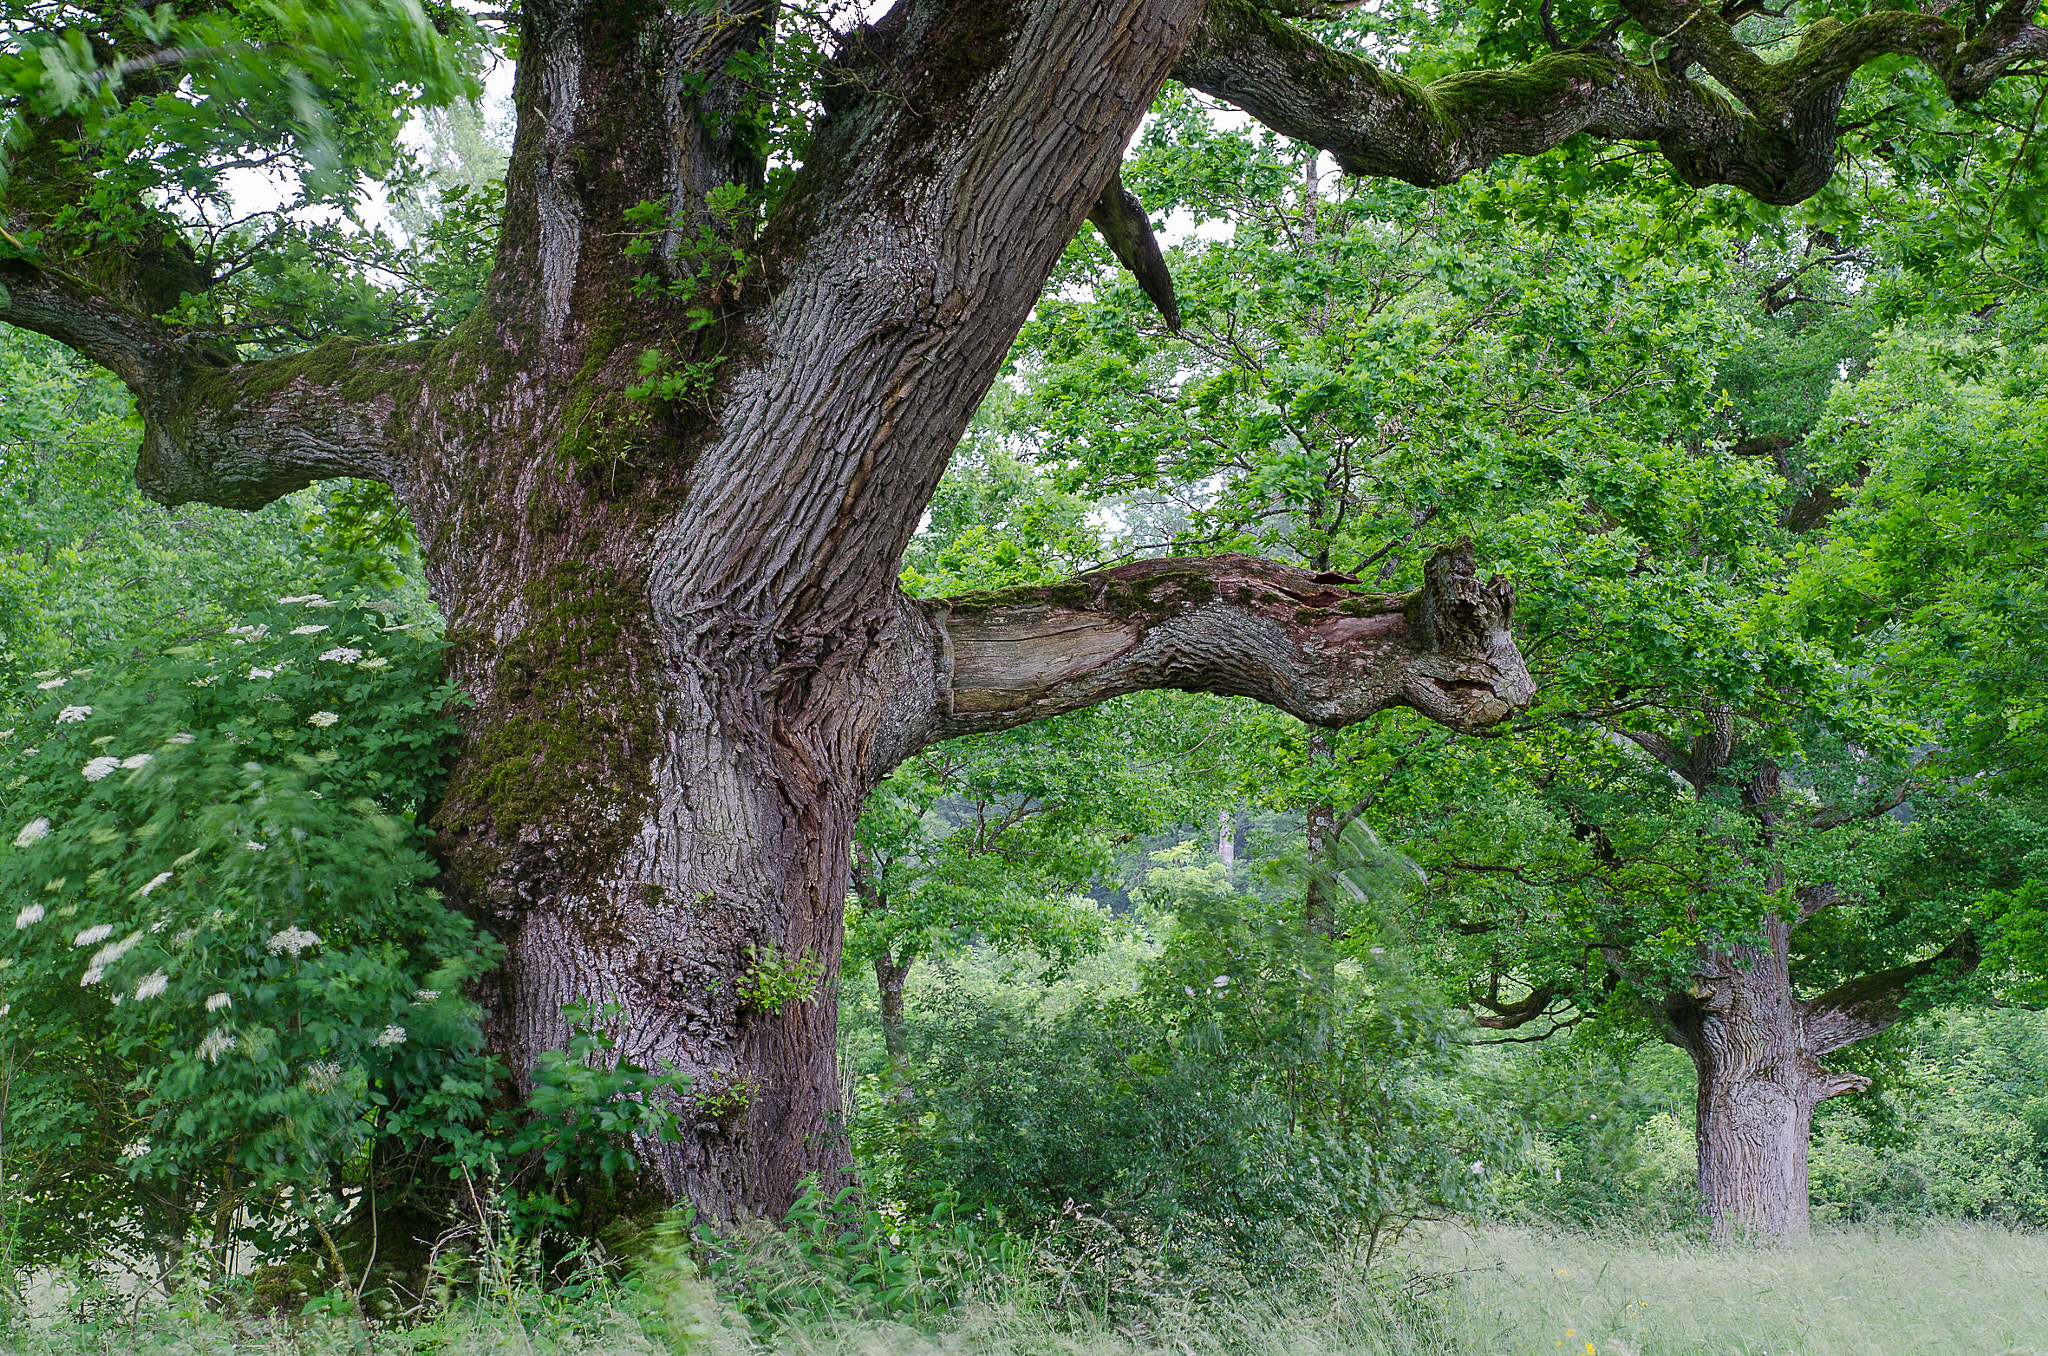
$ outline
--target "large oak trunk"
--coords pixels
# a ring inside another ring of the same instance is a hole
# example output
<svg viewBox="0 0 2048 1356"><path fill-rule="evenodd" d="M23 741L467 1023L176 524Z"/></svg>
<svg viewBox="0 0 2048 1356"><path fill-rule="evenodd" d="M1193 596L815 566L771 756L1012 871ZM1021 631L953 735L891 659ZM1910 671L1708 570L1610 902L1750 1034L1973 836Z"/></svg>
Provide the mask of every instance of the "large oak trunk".
<svg viewBox="0 0 2048 1356"><path fill-rule="evenodd" d="M831 991L790 982L838 972L853 823L868 792L898 761L939 738L1042 718L1144 687L1248 694L1329 725L1404 703L1458 727L1490 723L1528 699L1531 685L1506 629L1510 595L1474 578L1469 553L1439 556L1415 597L1367 595L1351 580L1238 558L1142 563L1051 588L971 601L916 603L895 586L897 561L955 445L1064 245L1092 208L1199 12L1198 0L1105 0L1035 7L907 2L849 42L839 68L855 95L818 130L812 160L755 237L714 213L683 221L661 245L674 298L635 285L620 245L636 201L699 205L709 187L755 180L744 137L721 143L673 82L677 64L720 73L747 25L670 10L526 11L505 245L486 309L425 359L411 407L421 454L395 479L426 541L429 578L448 617L471 736L437 820L457 893L507 944L489 999L491 1045L518 1071L564 1039L566 1002L613 1001L627 1010L619 1055L690 1074L682 1144L643 1145L667 1192L720 1217L782 1214L806 1174L845 1170ZM715 387L666 401L624 396L646 351L716 374ZM709 230L746 261L745 272L706 283L686 244ZM652 124L676 131L657 157L637 137ZM710 329L678 322L698 306L717 315Z"/></svg>
<svg viewBox="0 0 2048 1356"><path fill-rule="evenodd" d="M890 85L890 98L855 101L821 129L815 162L758 236L702 206L718 185L759 182L741 124L746 93L725 82L730 54L763 32L763 13L536 5L526 9L505 242L490 299L427 380L423 465L397 481L426 541L430 582L448 617L472 735L437 820L458 894L506 942L507 960L488 993L490 1044L518 1071L564 1040L564 1003L611 1000L626 1010L619 1055L690 1074L682 1144L642 1145L668 1192L719 1216L781 1213L806 1175L845 1168L830 986L802 981L837 975L852 828L867 791L895 762L939 733L937 626L895 589L894 565L949 453L1061 249L1101 191L1196 13L1196 6L1107 0L1082 6L904 5L849 46L848 71ZM624 396L644 352L715 375L715 387L666 399ZM646 200L679 210L652 260L627 260L627 210ZM733 108L707 109L682 86L692 70L725 84ZM692 243L706 227L744 264L711 271ZM706 305L719 317L707 332L680 319Z"/></svg>
<svg viewBox="0 0 2048 1356"><path fill-rule="evenodd" d="M1716 1241L1796 1242L1809 1236L1808 1148L1814 1110L1824 1099L1866 1087L1865 1076L1825 1071L1808 1031L1809 1006L1794 994L1788 967L1790 925L1774 914L1763 919L1761 945L1703 951L1701 968L1688 989L1666 1000L1667 1036L1691 1056L1697 1073L1696 1126L1699 1189L1703 1208Z"/></svg>

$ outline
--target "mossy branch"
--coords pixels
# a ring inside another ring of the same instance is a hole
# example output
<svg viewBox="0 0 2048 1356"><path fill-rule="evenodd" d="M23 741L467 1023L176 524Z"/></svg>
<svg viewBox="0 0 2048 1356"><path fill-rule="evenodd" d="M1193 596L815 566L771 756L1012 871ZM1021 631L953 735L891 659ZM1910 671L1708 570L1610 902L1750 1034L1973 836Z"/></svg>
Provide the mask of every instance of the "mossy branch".
<svg viewBox="0 0 2048 1356"><path fill-rule="evenodd" d="M304 352L259 361L241 362L229 343L151 317L71 274L19 258L0 260L0 321L47 335L114 372L133 393L146 427L136 467L137 483L147 495L167 505L195 501L237 508L257 508L318 479L345 476L391 482L404 468L402 429L405 412L416 396L433 346L424 343L375 345L337 340Z"/></svg>
<svg viewBox="0 0 2048 1356"><path fill-rule="evenodd" d="M1766 61L1741 41L1718 11L1686 0L1640 0L1625 7L1630 18L1651 36L1711 75L1720 88L1686 78L1667 63L1636 64L1608 45L1547 54L1513 70L1464 72L1424 84L1318 41L1250 0L1208 0L1202 23L1174 68L1181 83L1235 105L1281 133L1329 151L1349 173L1392 177L1427 187L1447 184L1506 155L1536 155L1583 133L1609 140L1654 142L1688 185L1730 184L1772 204L1796 204L1820 189L1834 171L1840 105L1850 79L1865 65L1884 56L1909 56L1924 62L1956 101L1975 99L2024 61L2048 57L2048 31L2032 21L2040 0L2010 0L1974 35L1942 16L1890 10L1816 25L1794 55L1780 62Z"/></svg>

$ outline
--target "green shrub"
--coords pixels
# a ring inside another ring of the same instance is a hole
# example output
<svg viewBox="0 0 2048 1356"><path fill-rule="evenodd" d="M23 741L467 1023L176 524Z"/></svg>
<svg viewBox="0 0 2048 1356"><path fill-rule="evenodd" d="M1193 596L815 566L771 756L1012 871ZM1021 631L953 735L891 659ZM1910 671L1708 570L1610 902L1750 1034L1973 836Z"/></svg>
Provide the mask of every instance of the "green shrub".
<svg viewBox="0 0 2048 1356"><path fill-rule="evenodd" d="M1409 981L1357 865L1323 886L1350 901L1340 941L1303 927L1304 868L1288 862L1265 894L1235 890L1220 866L1196 866L1183 852L1151 872L1144 890L1165 944L1123 987L1104 988L1065 1012L1043 1012L1027 987L1005 1006L983 992L923 989L910 1015L913 1100L865 1109L854 1129L874 1187L920 1211L956 1191L963 1209L1020 1232L1051 1231L1077 1253L1162 1252L1183 1266L1214 1250L1232 1267L1279 1276L1306 1254L1356 1246L1367 1255L1414 1220L1483 1210L1491 1199L1492 1174L1511 1169L1523 1152L1518 1135L1478 1110L1460 1091L1458 1034L1428 993Z"/></svg>
<svg viewBox="0 0 2048 1356"><path fill-rule="evenodd" d="M1694 1075L1686 1055L1663 1043L1610 1045L1611 1031L1583 1025L1537 1044L1496 1046L1474 1075L1487 1079L1495 1106L1532 1129L1536 1150L1529 1166L1501 1182L1500 1219L1578 1229L1691 1230L1701 1226L1692 1110Z"/></svg>
<svg viewBox="0 0 2048 1356"><path fill-rule="evenodd" d="M634 1137L675 1142L683 1135L671 1098L688 1098L692 1081L684 1074L658 1074L617 1058L614 1028L624 1013L619 1004L570 1003L562 1009L571 1034L563 1048L542 1053L531 1072L532 1089L523 1106L502 1109L492 1120L499 1139L483 1148L478 1166L496 1175L502 1159L511 1163L511 1223L516 1234L533 1235L550 1226L571 1225L593 1195L606 1195L639 1166L631 1145Z"/></svg>
<svg viewBox="0 0 2048 1356"><path fill-rule="evenodd" d="M727 1297L758 1336L830 1323L890 1321L929 1325L954 1313L979 1284L994 1282L1022 1266L1025 1251L1017 1240L962 1216L952 1198L944 1196L924 1215L912 1218L895 1205L879 1208L861 1203L853 1186L829 1195L813 1176L807 1180L779 1229L716 1230L686 1208L663 1229L664 1255L690 1255L697 1269Z"/></svg>
<svg viewBox="0 0 2048 1356"><path fill-rule="evenodd" d="M383 603L341 601L306 592L251 613L225 633L67 673L39 673L0 747L6 821L0 842L0 1070L4 1082L8 1262L13 1268L114 1249L173 1268L201 1232L220 1258L238 1241L271 1256L312 1241L380 1185L366 1177L373 1164L439 1143L477 1120L488 1081L476 1012L462 986L494 961L495 947L440 901L417 815L433 794L454 734L436 634ZM397 1200L398 1173L381 1185L385 1206Z"/></svg>
<svg viewBox="0 0 2048 1356"><path fill-rule="evenodd" d="M1940 1012L1893 1035L1891 1063L1876 1116L1857 1116L1855 1106L1826 1107L1817 1122L1810 1164L1816 1218L1845 1221L1900 1221L1933 1216L1990 1220L2039 1228L2048 1224L2048 1014L2010 1010Z"/></svg>

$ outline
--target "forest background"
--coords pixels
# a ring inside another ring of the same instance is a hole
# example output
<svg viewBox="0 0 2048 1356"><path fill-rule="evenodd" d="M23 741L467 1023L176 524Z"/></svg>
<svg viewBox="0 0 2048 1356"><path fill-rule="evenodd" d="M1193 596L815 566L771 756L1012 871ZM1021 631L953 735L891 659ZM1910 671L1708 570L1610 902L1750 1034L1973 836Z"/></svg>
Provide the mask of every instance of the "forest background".
<svg viewBox="0 0 2048 1356"><path fill-rule="evenodd" d="M508 1106L464 990L494 959L480 930L442 906L425 827L452 736L439 630L404 514L381 485L328 481L255 512L148 504L130 481L139 423L121 386L46 339L0 331L0 640L7 823L2 1246L18 1284L67 1272L80 1321L133 1310L115 1276L236 1295L227 1311L383 1323L499 1269L552 1296L603 1288L607 1257L662 1257L766 1335L818 1318L931 1318L1001 1275L1032 1274L1047 1310L1100 1287L1100 1317L1354 1265L1364 1273L1428 1220L1702 1236L1695 1060L1670 1040L1669 992L1702 954L1790 906L1792 976L1802 998L1889 975L1869 1029L1829 1060L1848 1083L1813 1109L1811 1203L1822 1225L1968 1220L2048 1226L2048 1070L2043 917L2048 385L2039 345L2048 177L2036 131L2041 91L2019 81L1914 139L1876 133L1829 189L1795 209L1672 184L1611 149L1509 161L1442 190L1340 178L1325 158L1169 90L1126 158L1123 181L1169 230L1173 325L1090 230L1074 240L902 562L913 595L973 597L1135 558L1240 551L1409 590L1445 541L1516 585L1536 704L1494 731L1459 735L1404 712L1327 734L1237 699L1150 692L1014 732L949 741L906 763L872 799L858 829L845 968L835 977L764 956L749 1003L837 1002L857 1187L806 1195L783 1242L649 1220L634 1201L634 1143L677 1134L672 1096L710 1110L745 1089L688 1088L605 1055L629 1013L593 1003L525 1106ZM233 302L262 345L313 333L438 334L461 322L489 267L503 153L478 114L457 109L402 175L392 225L282 219L217 229L261 260ZM167 905L164 936L240 926L202 990L118 968L144 939L64 927L66 889L158 832L241 853L208 894ZM100 775L37 765L36 729L109 719ZM430 1219L452 1175L477 1203L456 1246ZM1418 13L1404 35L1454 65L1456 27ZM235 730L234 751L172 765L190 728ZM1782 818L1763 823L1754 786L1766 763Z"/></svg>

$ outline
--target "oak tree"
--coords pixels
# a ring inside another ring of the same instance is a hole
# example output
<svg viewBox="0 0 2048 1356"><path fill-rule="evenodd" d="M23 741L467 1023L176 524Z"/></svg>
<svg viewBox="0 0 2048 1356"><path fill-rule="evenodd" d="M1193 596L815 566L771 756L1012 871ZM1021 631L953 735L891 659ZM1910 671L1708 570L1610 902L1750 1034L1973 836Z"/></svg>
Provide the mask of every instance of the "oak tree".
<svg viewBox="0 0 2048 1356"><path fill-rule="evenodd" d="M1799 202L1834 172L1845 92L1865 66L1971 101L2048 48L2031 0L1937 11L1814 7L1795 36L1749 1L1625 0L1613 17L1541 18L1551 49L1499 69L1458 67L1425 82L1246 0L907 0L823 43L800 12L756 0L679 4L531 0L511 15L517 117L495 266L476 308L451 334L372 342L342 337L292 352L281 327L242 347L236 281L188 200L217 202L223 162L302 165L310 193L390 171L403 113L464 94L463 13L399 3L7 7L8 176L0 320L57 338L121 377L145 421L136 477L158 500L255 507L323 477L387 481L415 522L468 710L465 747L435 822L449 884L506 945L489 994L492 1045L517 1069L562 1041L565 1003L616 997L635 1015L620 1057L676 1064L712 1093L686 1138L656 1156L667 1189L717 1214L780 1211L805 1173L842 1166L830 1002L748 1003L750 968L763 953L837 965L853 824L867 792L895 765L941 738L1017 725L1143 688L1172 687L1248 696L1331 728L1404 704L1458 729L1493 723L1529 700L1530 683L1509 633L1510 595L1477 579L1468 553L1438 554L1414 596L1383 596L1351 577L1238 556L1139 561L1050 586L948 601L907 597L894 569L951 452L1067 242L1090 216L1163 307L1173 304L1148 226L1116 178L1121 152L1168 79L1228 103L1358 173L1442 185L1501 156L1542 152L1578 135L1652 145L1685 184L1731 184L1770 203Z"/></svg>
<svg viewBox="0 0 2048 1356"><path fill-rule="evenodd" d="M2027 358L2006 358L2003 399L1899 361L1911 345L1886 343L1886 380L1858 383L1881 306L1938 325L1941 308L1911 293L1928 272L1953 295L1970 273L1925 247L1938 225L1887 221L1883 203L1849 199L1758 222L1722 194L1654 207L1655 248L1612 227L1651 193L1561 194L1542 172L1495 171L1439 192L1330 181L1298 150L1167 99L1123 173L1156 203L1234 224L1228 239L1183 242L1170 253L1182 324L1129 323L1100 251L1077 250L1018 344L1019 395L990 407L1067 490L1108 496L1169 550L1248 549L1403 582L1422 529L1464 536L1524 589L1518 628L1539 695L1527 716L1473 738L1399 719L1308 739L1279 719L1244 780L1252 795L1337 830L1365 816L1428 866L1411 920L1433 969L1471 1003L1481 1042L1537 1042L1580 1026L1621 1046L1660 1037L1688 1052L1698 1076L1698 1184L1716 1232L1792 1236L1807 1229L1806 1142L1821 1103L1870 1085L1870 1040L1931 1001L1987 992L1976 970L2024 857L2023 813L1908 767L1914 744L1971 735L1991 749L2025 747L2028 652L2034 615L2009 523L2026 517ZM2028 355L2024 316L1937 351L1968 371L2008 344ZM2028 268L2010 268L2003 294L2024 302ZM1981 208L1961 193L1942 212Z"/></svg>

